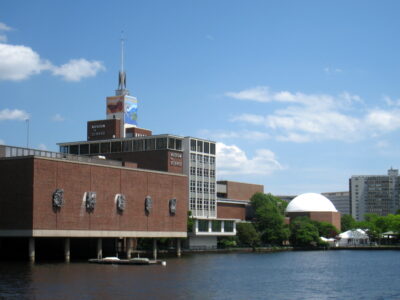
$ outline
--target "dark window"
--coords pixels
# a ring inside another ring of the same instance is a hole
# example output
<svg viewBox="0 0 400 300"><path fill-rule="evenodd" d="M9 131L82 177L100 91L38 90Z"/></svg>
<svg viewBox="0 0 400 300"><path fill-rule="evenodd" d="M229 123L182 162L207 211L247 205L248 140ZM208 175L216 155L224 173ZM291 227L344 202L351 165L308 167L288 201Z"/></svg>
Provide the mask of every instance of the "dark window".
<svg viewBox="0 0 400 300"><path fill-rule="evenodd" d="M168 138L168 148L171 149L175 149L175 139L173 138Z"/></svg>
<svg viewBox="0 0 400 300"><path fill-rule="evenodd" d="M60 146L60 152L63 153L68 153L68 146Z"/></svg>
<svg viewBox="0 0 400 300"><path fill-rule="evenodd" d="M78 150L79 152L79 146L77 145L71 145L70 148L70 152L68 153L73 154L79 155L77 154L79 154Z"/></svg>
<svg viewBox="0 0 400 300"><path fill-rule="evenodd" d="M123 152L131 152L132 150L132 141L123 141Z"/></svg>
<svg viewBox="0 0 400 300"><path fill-rule="evenodd" d="M197 151L199 152L203 152L203 142L201 141L197 141Z"/></svg>
<svg viewBox="0 0 400 300"><path fill-rule="evenodd" d="M112 142L111 145L111 152L121 152L121 142Z"/></svg>
<svg viewBox="0 0 400 300"><path fill-rule="evenodd" d="M142 140L134 140L133 143L133 151L143 151L143 147L144 141Z"/></svg>
<svg viewBox="0 0 400 300"><path fill-rule="evenodd" d="M167 147L167 138L157 138L156 141L156 149L159 150L166 149Z"/></svg>
<svg viewBox="0 0 400 300"><path fill-rule="evenodd" d="M208 220L198 220L198 231L201 232L208 232Z"/></svg>
<svg viewBox="0 0 400 300"><path fill-rule="evenodd" d="M234 226L234 221L224 221L224 232L233 232Z"/></svg>
<svg viewBox="0 0 400 300"><path fill-rule="evenodd" d="M100 146L100 145L96 143L97 144L90 144L90 154L98 154L100 149L99 150Z"/></svg>
<svg viewBox="0 0 400 300"><path fill-rule="evenodd" d="M221 232L222 228L221 223L221 221L217 221L215 220L213 221L212 222L212 231L215 232Z"/></svg>
<svg viewBox="0 0 400 300"><path fill-rule="evenodd" d="M176 150L182 150L182 140L177 139L176 142Z"/></svg>
<svg viewBox="0 0 400 300"><path fill-rule="evenodd" d="M81 144L80 147L80 155L85 155L89 154L89 144Z"/></svg>
<svg viewBox="0 0 400 300"><path fill-rule="evenodd" d="M191 151L196 151L196 140L190 140L190 147Z"/></svg>
<svg viewBox="0 0 400 300"><path fill-rule="evenodd" d="M102 150L99 152L104 153L110 153L110 143L101 143L101 148L100 150Z"/></svg>
<svg viewBox="0 0 400 300"><path fill-rule="evenodd" d="M215 149L215 145L216 144L212 143L210 145L210 153L215 155L215 151L216 153Z"/></svg>
<svg viewBox="0 0 400 300"><path fill-rule="evenodd" d="M209 153L209 147L210 149L209 144L208 142L204 142L204 153Z"/></svg>
<svg viewBox="0 0 400 300"><path fill-rule="evenodd" d="M155 139L146 139L145 142L145 149L148 150L155 150Z"/></svg>

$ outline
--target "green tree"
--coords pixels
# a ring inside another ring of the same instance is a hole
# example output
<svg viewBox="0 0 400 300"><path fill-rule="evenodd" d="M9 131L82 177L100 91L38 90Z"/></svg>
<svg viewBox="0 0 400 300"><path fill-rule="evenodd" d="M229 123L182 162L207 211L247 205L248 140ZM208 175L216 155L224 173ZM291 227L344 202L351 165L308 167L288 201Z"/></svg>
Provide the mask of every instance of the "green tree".
<svg viewBox="0 0 400 300"><path fill-rule="evenodd" d="M319 234L319 237L332 238L338 235L339 234L339 230L333 225L327 222L310 221L317 229Z"/></svg>
<svg viewBox="0 0 400 300"><path fill-rule="evenodd" d="M341 228L342 232L343 232L347 231L351 229L355 229L356 227L356 221L351 215L345 214L341 216Z"/></svg>
<svg viewBox="0 0 400 300"><path fill-rule="evenodd" d="M270 194L256 193L251 198L251 203L254 210L255 216L254 221L256 229L260 233L262 242L272 244L282 244L283 241L288 239L290 233L288 227L284 223L284 213L287 203L282 200L281 199Z"/></svg>
<svg viewBox="0 0 400 300"><path fill-rule="evenodd" d="M238 240L241 245L245 245L254 248L260 244L260 236L259 234L252 223L238 223L236 226Z"/></svg>
<svg viewBox="0 0 400 300"><path fill-rule="evenodd" d="M306 247L315 246L321 243L319 235L318 229L308 217L298 217L291 221L290 229L291 229L290 241L293 246L297 246Z"/></svg>

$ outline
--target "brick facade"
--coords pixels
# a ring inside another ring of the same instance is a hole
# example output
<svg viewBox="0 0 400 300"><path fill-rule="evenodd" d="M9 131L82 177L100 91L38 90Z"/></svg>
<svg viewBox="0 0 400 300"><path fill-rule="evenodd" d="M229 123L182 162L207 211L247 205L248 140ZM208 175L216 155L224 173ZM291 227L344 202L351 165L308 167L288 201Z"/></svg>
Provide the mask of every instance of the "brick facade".
<svg viewBox="0 0 400 300"><path fill-rule="evenodd" d="M236 219L245 220L246 218L246 208L244 204L234 204L217 202L217 216L218 218L229 219Z"/></svg>
<svg viewBox="0 0 400 300"><path fill-rule="evenodd" d="M187 230L187 176L119 167L114 167L65 161L53 159L28 157L0 160L0 231L8 229L48 230L68 232L73 232L71 236L81 231L90 232L95 231L99 232L114 231L124 237L124 232L130 232L127 236L145 237L150 236L168 236L185 235ZM52 206L52 194L57 188L64 189L64 205L59 211L55 211ZM84 194L91 191L96 192L97 196L95 208L91 214L85 210ZM115 196L120 193L126 196L126 208L122 213L117 211ZM153 200L151 214L145 215L145 198L149 194ZM175 216L169 213L169 201L172 197L177 199L177 208Z"/></svg>
<svg viewBox="0 0 400 300"><path fill-rule="evenodd" d="M109 139L117 138L121 138L121 121L118 119L108 119L106 120L101 120L91 121L87 122L87 140L90 141Z"/></svg>
<svg viewBox="0 0 400 300"><path fill-rule="evenodd" d="M263 193L264 191L264 186L262 185L245 183L230 181L219 181L216 183L226 185L226 195L224 195L224 198L230 199L241 200L249 200L255 193L259 192Z"/></svg>

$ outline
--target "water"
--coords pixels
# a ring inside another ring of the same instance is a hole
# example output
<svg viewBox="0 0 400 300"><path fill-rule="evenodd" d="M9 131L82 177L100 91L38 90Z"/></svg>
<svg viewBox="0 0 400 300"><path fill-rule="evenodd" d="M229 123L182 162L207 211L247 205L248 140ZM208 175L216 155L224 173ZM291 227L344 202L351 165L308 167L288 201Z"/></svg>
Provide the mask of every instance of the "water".
<svg viewBox="0 0 400 300"><path fill-rule="evenodd" d="M166 268L160 265L143 266L101 265L82 263L38 263L34 265L18 262L0 262L0 299L231 299L378 299L400 299L400 251L314 251L302 252L223 254L202 254L186 256L180 259L168 259Z"/></svg>

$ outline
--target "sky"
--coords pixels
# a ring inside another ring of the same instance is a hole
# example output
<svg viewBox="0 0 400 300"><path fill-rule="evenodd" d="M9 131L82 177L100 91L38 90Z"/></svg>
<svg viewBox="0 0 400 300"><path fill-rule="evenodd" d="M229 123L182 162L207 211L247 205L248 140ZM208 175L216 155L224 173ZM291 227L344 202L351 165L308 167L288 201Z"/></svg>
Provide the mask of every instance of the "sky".
<svg viewBox="0 0 400 300"><path fill-rule="evenodd" d="M348 180L353 175L385 174L390 167L400 168L400 32L400 1L238 1L232 0L204 1L92 1L39 1L2 0L0 4L0 144L58 151L57 143L86 140L86 121L105 119L105 98L115 93L120 65L121 31L125 40L125 69L127 73L127 87L138 100L139 127L153 130L154 135L166 133L210 139L217 142L217 179L263 184L266 192L281 195L295 195L307 192L331 192L348 190Z"/></svg>

